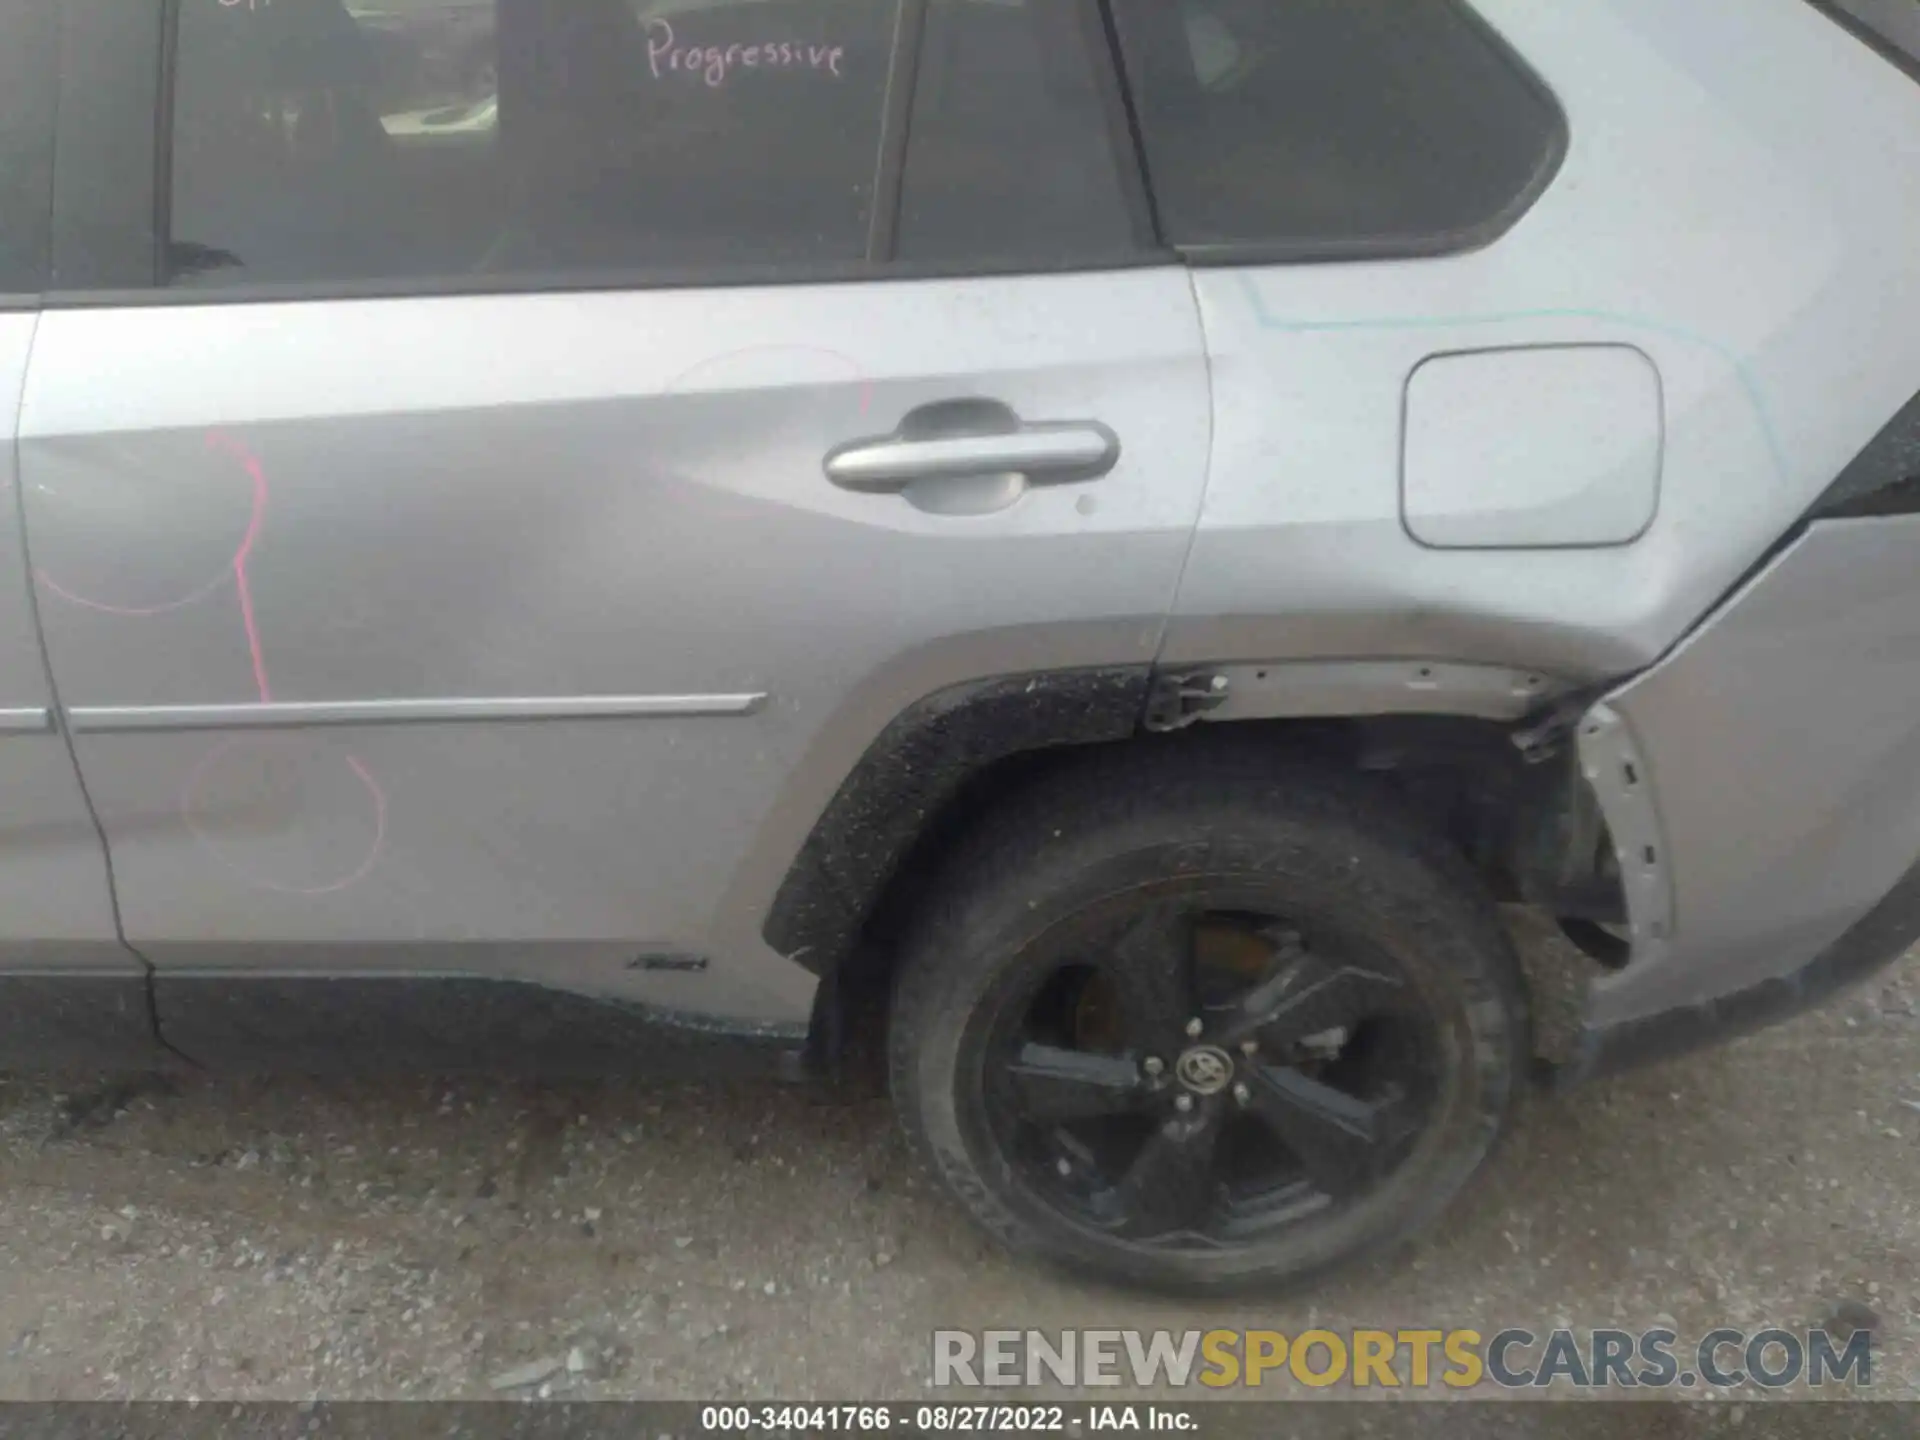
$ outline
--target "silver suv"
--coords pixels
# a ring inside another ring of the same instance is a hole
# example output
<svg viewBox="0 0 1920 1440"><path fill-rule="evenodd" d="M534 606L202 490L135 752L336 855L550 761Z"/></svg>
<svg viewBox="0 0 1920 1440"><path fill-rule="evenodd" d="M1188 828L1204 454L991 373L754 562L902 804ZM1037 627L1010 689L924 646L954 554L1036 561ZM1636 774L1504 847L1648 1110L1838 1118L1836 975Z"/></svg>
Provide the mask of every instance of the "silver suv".
<svg viewBox="0 0 1920 1440"><path fill-rule="evenodd" d="M1920 926L1920 107L1912 0L991 0L496 0L393 40L395 7L333 0L8 0L0 9L0 373L10 502L0 514L0 1033L5 1063L683 1070L704 1062L813 1074L883 1054L904 1125L960 1203L1009 1245L1135 1282L1212 1289L1296 1276L1391 1241L1440 1209L1493 1146L1536 1051L1509 921L1526 906L1589 957L1579 1031L1546 1063L1559 1083L1775 1019L1898 953Z"/></svg>

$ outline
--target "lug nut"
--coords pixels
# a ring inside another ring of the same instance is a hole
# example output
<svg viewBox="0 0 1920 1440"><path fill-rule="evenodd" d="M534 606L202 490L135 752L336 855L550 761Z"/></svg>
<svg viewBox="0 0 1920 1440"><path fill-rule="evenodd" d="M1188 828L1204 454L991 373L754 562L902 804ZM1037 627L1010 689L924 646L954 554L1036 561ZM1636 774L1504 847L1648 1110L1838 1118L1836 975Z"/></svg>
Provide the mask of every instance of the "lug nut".
<svg viewBox="0 0 1920 1440"><path fill-rule="evenodd" d="M1192 1097L1186 1094L1180 1094L1175 1100L1175 1109L1183 1114L1191 1111L1194 1103Z"/></svg>
<svg viewBox="0 0 1920 1440"><path fill-rule="evenodd" d="M1244 1083L1237 1083L1233 1088L1232 1094L1237 1103L1244 1106L1250 1103L1251 1095L1249 1087Z"/></svg>
<svg viewBox="0 0 1920 1440"><path fill-rule="evenodd" d="M1142 1068L1145 1074L1153 1079L1158 1077L1164 1072L1164 1064L1161 1059L1155 1056L1149 1056L1142 1062Z"/></svg>
<svg viewBox="0 0 1920 1440"><path fill-rule="evenodd" d="M1059 1174L1063 1177L1070 1177L1072 1173L1072 1165L1067 1159L1063 1158L1057 1161L1056 1167Z"/></svg>
<svg viewBox="0 0 1920 1440"><path fill-rule="evenodd" d="M1189 1038L1198 1038L1203 1032L1203 1023L1201 1019L1196 1017L1189 1020L1186 1025L1185 1032Z"/></svg>

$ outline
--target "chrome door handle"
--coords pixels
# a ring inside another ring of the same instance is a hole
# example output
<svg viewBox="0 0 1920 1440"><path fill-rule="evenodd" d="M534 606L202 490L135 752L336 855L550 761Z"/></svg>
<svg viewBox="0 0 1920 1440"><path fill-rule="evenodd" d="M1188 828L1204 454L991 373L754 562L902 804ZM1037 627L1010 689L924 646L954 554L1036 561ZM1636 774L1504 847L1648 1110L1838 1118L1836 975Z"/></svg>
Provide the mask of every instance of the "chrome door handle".
<svg viewBox="0 0 1920 1440"><path fill-rule="evenodd" d="M1118 438L1103 426L1068 424L1055 426L1033 426L1011 434L971 436L926 440L891 439L857 444L837 451L827 459L827 474L838 486L863 493L893 493L919 481L1019 472L1031 483L1092 478L1111 469L1119 454Z"/></svg>
<svg viewBox="0 0 1920 1440"><path fill-rule="evenodd" d="M828 454L824 473L837 486L861 494L903 494L922 509L945 514L976 514L1007 507L1033 486L1082 482L1110 473L1119 460L1122 445L1113 430L1097 422L1024 424L1008 407L992 401L954 401L923 407L909 415L896 434L853 442Z"/></svg>

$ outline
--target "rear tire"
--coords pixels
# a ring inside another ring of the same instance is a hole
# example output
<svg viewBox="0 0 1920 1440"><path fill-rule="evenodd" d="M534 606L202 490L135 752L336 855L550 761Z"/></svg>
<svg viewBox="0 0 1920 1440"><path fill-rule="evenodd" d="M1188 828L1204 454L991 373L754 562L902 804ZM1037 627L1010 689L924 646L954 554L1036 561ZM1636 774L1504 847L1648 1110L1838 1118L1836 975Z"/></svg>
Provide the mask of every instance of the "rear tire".
<svg viewBox="0 0 1920 1440"><path fill-rule="evenodd" d="M1506 1123L1529 1042L1520 967L1492 904L1463 860L1363 778L1277 763L1263 754L1171 744L1154 755L1115 752L1070 765L989 818L941 871L911 932L896 976L889 1037L890 1086L902 1121L923 1158L977 1222L1012 1249L1125 1283L1190 1292L1275 1286L1396 1244L1433 1218L1482 1164Z"/></svg>

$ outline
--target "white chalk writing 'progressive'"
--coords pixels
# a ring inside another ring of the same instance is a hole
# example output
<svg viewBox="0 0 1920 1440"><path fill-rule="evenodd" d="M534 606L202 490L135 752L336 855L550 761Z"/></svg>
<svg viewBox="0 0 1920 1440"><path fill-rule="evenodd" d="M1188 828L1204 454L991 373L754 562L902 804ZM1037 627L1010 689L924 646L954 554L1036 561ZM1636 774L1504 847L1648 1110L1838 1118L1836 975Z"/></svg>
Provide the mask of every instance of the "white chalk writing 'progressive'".
<svg viewBox="0 0 1920 1440"><path fill-rule="evenodd" d="M670 22L656 17L648 21L648 59L653 77L660 78L675 72L701 77L708 86L720 87L741 70L771 70L811 72L838 79L843 77L845 46L787 41L770 41L754 44L732 43L725 46L680 45Z"/></svg>

